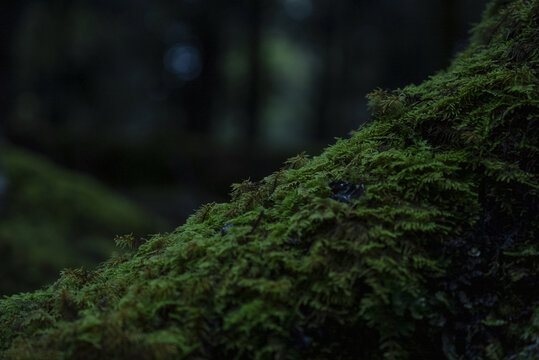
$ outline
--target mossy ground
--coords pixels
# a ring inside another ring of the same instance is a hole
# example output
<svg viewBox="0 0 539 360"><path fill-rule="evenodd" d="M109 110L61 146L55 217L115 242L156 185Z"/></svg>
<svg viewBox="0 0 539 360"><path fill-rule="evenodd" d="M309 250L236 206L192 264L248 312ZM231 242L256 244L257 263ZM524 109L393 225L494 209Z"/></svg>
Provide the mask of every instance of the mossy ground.
<svg viewBox="0 0 539 360"><path fill-rule="evenodd" d="M537 53L539 46L538 1L517 0L491 2L482 23L475 28L470 47L456 58L450 68L418 86L411 86L393 92L377 91L369 95L374 121L312 158L302 155L289 160L282 169L258 182L247 181L233 186L231 203L208 204L172 233L153 237L127 255L112 258L96 271L67 270L55 284L41 291L13 296L0 302L0 347L5 358L59 358L82 359L106 358L259 359L537 359L539 347L538 243L538 124ZM358 185L357 199L335 196L329 182L342 180Z"/></svg>
<svg viewBox="0 0 539 360"><path fill-rule="evenodd" d="M113 235L131 232L141 235L157 231L160 225L156 219L123 198L86 177L64 170L33 154L4 144L0 149L0 162L6 182L0 206L0 250L1 254L0 269L0 294L12 294L17 292L33 290L55 280L63 268L84 266L90 269L110 257L115 249Z"/></svg>

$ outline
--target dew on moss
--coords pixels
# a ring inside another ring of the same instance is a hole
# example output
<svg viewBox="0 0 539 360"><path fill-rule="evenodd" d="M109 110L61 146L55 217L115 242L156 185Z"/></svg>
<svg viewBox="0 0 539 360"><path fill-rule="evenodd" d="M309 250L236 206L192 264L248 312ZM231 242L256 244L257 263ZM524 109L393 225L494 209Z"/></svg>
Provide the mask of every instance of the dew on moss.
<svg viewBox="0 0 539 360"><path fill-rule="evenodd" d="M288 244L294 245L298 243L298 238L295 236L291 237L289 237L287 241Z"/></svg>
<svg viewBox="0 0 539 360"><path fill-rule="evenodd" d="M232 223L228 223L230 224L227 224L220 229L220 231L221 235L225 235L230 228L234 226L234 224Z"/></svg>
<svg viewBox="0 0 539 360"><path fill-rule="evenodd" d="M364 184L358 185L350 182L346 182L342 180L332 181L328 184L334 194L330 197L335 200L346 203L350 202L352 200L357 200L361 196L365 194L365 188Z"/></svg>

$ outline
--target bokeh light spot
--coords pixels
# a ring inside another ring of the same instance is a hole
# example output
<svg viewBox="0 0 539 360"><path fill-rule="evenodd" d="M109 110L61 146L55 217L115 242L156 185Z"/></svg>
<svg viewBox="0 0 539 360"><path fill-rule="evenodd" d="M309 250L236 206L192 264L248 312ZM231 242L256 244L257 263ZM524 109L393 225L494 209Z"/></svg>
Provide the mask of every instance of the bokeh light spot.
<svg viewBox="0 0 539 360"><path fill-rule="evenodd" d="M302 20L310 16L312 9L312 4L311 0L284 0L284 5L285 11L289 17L295 20Z"/></svg>
<svg viewBox="0 0 539 360"><path fill-rule="evenodd" d="M164 57L164 65L167 70L180 78L181 80L188 81L196 79L200 74L202 70L202 61L200 53L198 49L190 45L182 44L176 44L167 51Z"/></svg>

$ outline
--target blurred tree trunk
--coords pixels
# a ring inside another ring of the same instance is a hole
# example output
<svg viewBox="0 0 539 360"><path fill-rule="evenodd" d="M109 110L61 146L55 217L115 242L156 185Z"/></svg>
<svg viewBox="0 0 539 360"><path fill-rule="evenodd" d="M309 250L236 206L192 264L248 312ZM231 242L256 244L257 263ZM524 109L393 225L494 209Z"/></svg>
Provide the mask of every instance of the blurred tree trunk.
<svg viewBox="0 0 539 360"><path fill-rule="evenodd" d="M323 45L322 53L323 67L319 82L319 89L318 100L316 105L318 109L314 135L316 140L325 140L327 136L329 118L331 117L333 99L332 82L335 57L334 50L334 36L336 24L336 6L326 3L325 14L327 15L320 20L320 26L321 34L320 38Z"/></svg>
<svg viewBox="0 0 539 360"><path fill-rule="evenodd" d="M448 66L453 56L455 44L458 37L459 5L457 0L442 0L441 4L440 19L440 28L442 49L439 58L441 63L437 66L440 68L444 68Z"/></svg>
<svg viewBox="0 0 539 360"><path fill-rule="evenodd" d="M26 3L26 0L20 0L16 1L4 1L0 2L0 48L6 52L0 55L0 136L9 131L8 127L10 122L9 119L13 109L15 100L14 98L13 59L12 52L14 35L22 10Z"/></svg>
<svg viewBox="0 0 539 360"><path fill-rule="evenodd" d="M342 95L347 93L346 85L350 83L348 76L347 59L346 59L348 47L346 42L350 16L349 10L351 5L353 5L351 1L340 1L334 3L326 2L324 12L325 16L320 19L320 36L323 46L322 52L323 68L319 83L319 92L317 105L318 113L314 135L317 140L325 141L333 137L339 129L335 129L332 125L337 118L339 121L342 114L341 104L343 99Z"/></svg>
<svg viewBox="0 0 539 360"><path fill-rule="evenodd" d="M248 18L248 54L249 78L247 98L247 116L246 133L249 142L253 142L258 134L259 128L261 104L261 69L262 65L261 52L262 30L263 26L262 21L262 16L263 0L254 1L248 0L247 14Z"/></svg>
<svg viewBox="0 0 539 360"><path fill-rule="evenodd" d="M219 80L219 71L218 67L220 57L219 36L220 22L219 5L212 2L203 5L208 8L201 11L197 20L193 22L194 33L198 35L199 50L201 53L202 69L199 77L188 83L183 93L184 105L188 116L187 127L187 131L196 133L209 134L215 95L215 90L218 86ZM216 9L214 12L210 8Z"/></svg>

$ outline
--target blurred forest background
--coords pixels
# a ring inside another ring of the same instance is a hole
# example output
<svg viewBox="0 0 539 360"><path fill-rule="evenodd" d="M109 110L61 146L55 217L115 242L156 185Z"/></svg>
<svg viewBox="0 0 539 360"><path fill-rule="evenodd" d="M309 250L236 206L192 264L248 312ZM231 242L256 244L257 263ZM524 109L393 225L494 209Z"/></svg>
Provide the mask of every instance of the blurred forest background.
<svg viewBox="0 0 539 360"><path fill-rule="evenodd" d="M65 169L88 175L118 192L148 213L162 220L148 231L172 230L204 202L227 200L230 184L248 178L257 180L277 169L284 160L302 151L316 155L336 137L343 137L369 119L364 96L376 87L393 89L420 82L429 75L446 67L454 54L466 46L470 25L479 21L486 0L338 0L153 0L18 0L0 2L0 142L28 150ZM15 186L7 176L6 164L0 167L0 217L5 216L1 202Z"/></svg>

